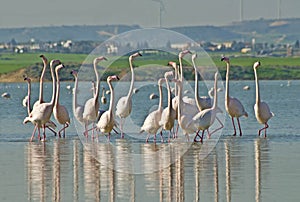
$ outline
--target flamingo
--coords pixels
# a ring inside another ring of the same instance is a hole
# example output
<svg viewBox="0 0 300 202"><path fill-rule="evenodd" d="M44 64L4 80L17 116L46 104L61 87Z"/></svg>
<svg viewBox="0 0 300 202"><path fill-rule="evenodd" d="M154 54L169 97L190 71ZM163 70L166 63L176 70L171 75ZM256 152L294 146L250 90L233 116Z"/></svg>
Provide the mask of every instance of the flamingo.
<svg viewBox="0 0 300 202"><path fill-rule="evenodd" d="M245 111L244 107L240 101L236 98L232 97L229 96L229 77L230 63L229 58L225 57L221 57L223 58L220 60L225 62L227 66L226 78L226 82L225 101L225 106L227 113L231 116L232 124L234 129L234 133L233 136L236 136L236 126L235 128L234 118L238 119L237 120L240 134L240 136L242 136L242 132L240 124L239 117L243 116L248 117L248 113Z"/></svg>
<svg viewBox="0 0 300 202"><path fill-rule="evenodd" d="M195 60L197 56L196 52L195 54L192 55L192 61L195 72L195 100L198 110L200 111L214 107L212 105L212 101L211 97L204 96L199 97L198 82L198 72L197 67L195 63ZM208 128L207 129L208 134L210 134L209 137L215 132L223 128L224 126L222 122L220 121L218 117L216 117L217 121L220 123L220 127L216 129L211 133L209 133ZM222 113L222 111L221 109L217 107L218 108L218 112ZM214 89L213 87L212 89Z"/></svg>
<svg viewBox="0 0 300 202"><path fill-rule="evenodd" d="M218 72L215 73L214 90L214 96L215 94L213 105L211 108L204 109L194 116L192 121L194 125L197 129L199 131L200 130L202 130L201 142L203 142L203 137L205 130L207 130L214 122L216 118L216 114L220 112L221 112L217 105L217 82ZM198 131L193 141L196 141L196 137L198 136ZM210 137L211 134L208 133L208 137Z"/></svg>
<svg viewBox="0 0 300 202"><path fill-rule="evenodd" d="M150 135L151 134L155 135L154 136L154 141L156 141L156 134L159 128L161 127L159 122L160 122L163 110L163 108L162 103L163 105L162 83L163 83L165 79L164 78L160 78L158 81L159 95L159 105L157 109L149 114L148 115L145 119L140 131L140 133L143 133L144 131L148 133L146 140L147 143ZM163 139L162 140L163 142Z"/></svg>
<svg viewBox="0 0 300 202"><path fill-rule="evenodd" d="M31 90L31 79L29 77L25 77L24 79L28 84L28 91L26 103L28 115L29 116L32 110L30 106ZM47 121L46 127L56 135L55 128L56 130L56 124L50 120L49 121L48 123ZM38 127L38 138L40 138L40 127Z"/></svg>
<svg viewBox="0 0 300 202"><path fill-rule="evenodd" d="M160 119L159 124L164 130L169 130L169 142L170 140L170 136L172 132L171 131L174 126L174 122L176 117L176 111L173 109L172 104L171 91L168 79L169 76L173 76L173 72L171 70L170 72L166 72L164 76L165 79L168 92L168 105L165 109L164 107L161 117L161 121Z"/></svg>
<svg viewBox="0 0 300 202"><path fill-rule="evenodd" d="M111 92L110 97L110 103L108 111L105 111L100 118L97 124L96 125L97 129L101 131L103 133L108 133L108 137L110 138L110 133L115 125L114 112L114 90L111 83L112 81L116 81L119 80L119 77L115 75L113 76L108 76L107 81L109 88Z"/></svg>
<svg viewBox="0 0 300 202"><path fill-rule="evenodd" d="M75 79L73 95L73 113L76 119L77 120L82 124L84 123L83 116L84 107L83 106L78 104L77 98L78 84L78 72L76 70L72 70L71 73L74 77Z"/></svg>
<svg viewBox="0 0 300 202"><path fill-rule="evenodd" d="M62 65L58 65L55 70L56 74L56 95L55 102L54 106L53 111L54 116L58 123L62 124L63 125L62 130L61 128L58 132L60 138L61 137L61 133L63 130L63 137L65 137L65 130L70 124L70 119L69 114L67 108L59 103L60 89L60 83L58 71L65 67Z"/></svg>
<svg viewBox="0 0 300 202"><path fill-rule="evenodd" d="M259 61L257 62L255 62L253 66L255 76L256 90L256 102L254 106L254 110L256 118L259 123L264 124L264 127L258 130L258 135L260 136L261 131L264 130L265 132L264 136L265 138L267 137L266 133L266 129L269 127L268 123L267 123L270 118L274 116L275 115L271 112L269 107L267 103L260 100L260 94L259 83L257 73L257 69L261 64Z"/></svg>
<svg viewBox="0 0 300 202"><path fill-rule="evenodd" d="M104 60L108 60L105 57L101 56L96 58L95 58L93 62L94 71L96 76L96 92L94 96L88 100L86 102L84 106L83 117L83 118L85 125L85 131L84 133L87 138L88 136L88 128L87 130L88 125L92 122L94 125L94 123L97 119L99 106L99 92L100 82L98 73L97 69L97 65L100 61ZM93 126L92 128L94 128Z"/></svg>
<svg viewBox="0 0 300 202"><path fill-rule="evenodd" d="M138 52L135 53L129 56L129 62L131 73L131 82L128 94L126 95L128 96L124 96L119 99L117 104L116 107L116 114L120 119L120 123L121 137L124 138L123 129L123 125L126 117L131 113L132 107L132 97L134 85L134 72L132 64L133 59L139 56L143 56Z"/></svg>
<svg viewBox="0 0 300 202"><path fill-rule="evenodd" d="M43 62L43 67L42 72L40 78L40 84L39 89L40 87L39 95L39 99L34 103L33 108L40 104L44 102L43 97L43 84L45 75L45 71L47 67L48 62L47 58L43 55L40 55L40 59L41 57Z"/></svg>
<svg viewBox="0 0 300 202"><path fill-rule="evenodd" d="M33 123L34 123L35 127L32 134L30 141L32 141L36 130L38 127L42 127L43 129L43 138L45 141L46 137L45 131L46 123L49 122L49 121L53 111L54 103L55 105L56 89L56 82L53 70L54 66L62 66L62 65L59 60L52 60L50 63L50 68L53 85L53 87L52 98L50 102L46 103L42 103L37 106L38 107L33 108L33 109L29 115L29 116L24 119L23 123L27 123L29 121Z"/></svg>
<svg viewBox="0 0 300 202"><path fill-rule="evenodd" d="M199 111L213 107L212 106L212 101L210 97L204 96L199 97L198 80L198 72L197 67L195 63L195 59L197 58L197 54L196 53L192 55L192 61L195 73L195 98L196 104L199 110Z"/></svg>

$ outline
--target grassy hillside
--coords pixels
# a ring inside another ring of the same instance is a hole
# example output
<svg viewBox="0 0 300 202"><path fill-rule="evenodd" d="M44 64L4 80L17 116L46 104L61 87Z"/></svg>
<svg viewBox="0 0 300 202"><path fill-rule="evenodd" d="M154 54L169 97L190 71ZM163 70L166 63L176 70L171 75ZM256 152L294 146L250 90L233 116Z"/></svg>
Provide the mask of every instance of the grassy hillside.
<svg viewBox="0 0 300 202"><path fill-rule="evenodd" d="M252 66L255 61L261 61L262 65L259 70L261 79L300 79L300 57L288 57L284 58L274 57L262 57L258 58L254 57L234 57L229 56L231 59L231 71L230 75L231 79L241 80L244 79L253 79L253 70ZM42 69L42 62L38 54L2 54L0 57L0 74L1 82L5 81L20 81L22 78L22 74L26 74L36 81L38 80ZM60 59L67 68L61 72L61 76L62 80L70 80L74 78L69 74L71 69L79 69L85 60L87 60L85 64L91 66L93 57L87 57L87 55L81 54L53 54L47 53L46 56L49 60L54 59ZM177 57L173 55L170 55L166 57L148 56L144 56L134 62L134 66L142 66L150 64L156 64L165 66L169 60L177 61ZM104 78L106 74L114 74L123 75L129 71L128 57L126 56L120 58L110 65L108 70L105 71ZM218 68L223 78L225 78L226 64L220 61L220 54L210 56ZM186 67L185 74L185 78L189 79L193 79L194 75L192 67ZM51 78L50 73L46 72L46 79L50 80ZM187 66L187 62L183 64Z"/></svg>

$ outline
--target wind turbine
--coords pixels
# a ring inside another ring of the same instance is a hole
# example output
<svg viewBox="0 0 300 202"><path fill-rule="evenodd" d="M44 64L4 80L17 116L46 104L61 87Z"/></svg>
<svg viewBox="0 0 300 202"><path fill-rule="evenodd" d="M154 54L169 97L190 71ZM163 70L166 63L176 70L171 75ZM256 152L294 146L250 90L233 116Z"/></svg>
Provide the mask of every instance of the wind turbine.
<svg viewBox="0 0 300 202"><path fill-rule="evenodd" d="M281 4L282 6L281 0L278 0L278 16L277 17L279 21L281 18Z"/></svg>
<svg viewBox="0 0 300 202"><path fill-rule="evenodd" d="M243 16L244 18L243 13L243 0L240 0L240 20L242 23L243 20Z"/></svg>
<svg viewBox="0 0 300 202"><path fill-rule="evenodd" d="M162 25L162 14L165 10L165 6L164 5L163 0L151 0L158 3L159 3L160 7L159 12L159 26L161 29Z"/></svg>

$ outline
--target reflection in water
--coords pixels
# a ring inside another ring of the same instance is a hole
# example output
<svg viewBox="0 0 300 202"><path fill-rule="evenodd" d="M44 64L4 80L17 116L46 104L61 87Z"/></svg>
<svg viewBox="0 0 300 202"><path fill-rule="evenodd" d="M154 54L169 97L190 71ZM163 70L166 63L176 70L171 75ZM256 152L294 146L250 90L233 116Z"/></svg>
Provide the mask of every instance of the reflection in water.
<svg viewBox="0 0 300 202"><path fill-rule="evenodd" d="M34 142L27 144L27 165L28 195L28 199L31 200L36 200L45 201L45 200L47 196L46 188L47 186L46 182L47 183L51 182L51 175L48 169L46 168L50 165L46 163L47 158L46 157L48 153L46 149L46 145L43 143L32 143Z"/></svg>
<svg viewBox="0 0 300 202"><path fill-rule="evenodd" d="M227 139L219 146L220 150L213 150L211 154L204 159L199 158L202 144L192 144L189 150L183 155L177 144L136 144L123 140L116 141L115 145L104 143L90 143L85 150L79 140L66 141L62 140L56 140L44 143L29 143L26 148L27 185L28 200L39 201L78 201L86 200L91 201L185 201L234 201L238 195L241 187L235 185L251 167L252 163L245 165L243 159L243 153L250 152L234 139ZM269 158L267 140L258 138L254 143L254 164L252 177L255 178L255 191L255 201L261 201L262 185L262 177L266 177ZM135 174L133 163L139 164L145 172L144 174ZM132 153L139 154L140 161L136 162L136 157ZM249 149L253 151L252 143Z"/></svg>
<svg viewBox="0 0 300 202"><path fill-rule="evenodd" d="M224 146L225 150L225 157L226 173L226 201L229 202L231 201L231 172L230 167L231 169L230 156L230 149L228 143L229 142L224 142L225 148Z"/></svg>
<svg viewBox="0 0 300 202"><path fill-rule="evenodd" d="M262 181L262 176L264 173L264 177L266 175L268 170L269 154L268 144L266 140L264 139L259 138L254 141L254 145L255 165L255 201L257 202L261 201ZM263 173L262 172L262 171L267 171Z"/></svg>

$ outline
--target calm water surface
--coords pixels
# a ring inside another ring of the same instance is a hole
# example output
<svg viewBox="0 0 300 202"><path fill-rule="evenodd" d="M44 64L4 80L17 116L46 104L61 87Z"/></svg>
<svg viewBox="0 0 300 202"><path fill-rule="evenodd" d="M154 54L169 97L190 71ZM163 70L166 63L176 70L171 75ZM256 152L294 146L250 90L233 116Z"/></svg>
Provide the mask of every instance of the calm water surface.
<svg viewBox="0 0 300 202"><path fill-rule="evenodd" d="M32 124L23 125L22 122L27 113L21 102L28 90L25 83L0 84L0 93L8 92L12 95L10 99L0 99L0 177L0 201L111 201L285 201L300 201L299 189L300 181L300 157L299 153L300 143L300 106L300 81L292 81L288 87L286 81L261 81L261 95L276 115L269 121L268 139L257 137L257 131L260 126L256 121L254 116L253 107L255 96L254 81L230 82L232 95L237 97L241 100L249 114L249 118L241 118L241 123L244 133L242 137L232 137L232 127L229 117L225 116L225 126L220 139L216 146L204 160L198 157L205 144L191 144L184 153L175 152L170 157L167 152L163 156L153 155L157 151L169 148L176 151L178 144L155 143L144 144L144 138L140 141L130 138L123 140L115 137L110 145L106 142L96 143L88 142L83 145L73 124L67 131L67 139L58 139L48 132L47 142L28 142L33 128ZM146 111L158 101L140 100L138 96L144 97L158 89L148 87L133 96L135 106L141 106L138 102L144 102L143 107L136 107L133 111L133 122L141 124ZM133 159L127 154L133 151L142 154L143 158L138 163L145 172L136 175L131 163ZM73 83L62 83L62 97L61 102L71 111L72 95L66 86ZM51 93L51 86L49 82L46 89L46 99L50 99ZM250 85L250 91L242 91L244 85ZM165 163L167 158L172 158L170 165ZM38 89L38 85L33 84L33 89ZM33 100L38 99L35 94Z"/></svg>

